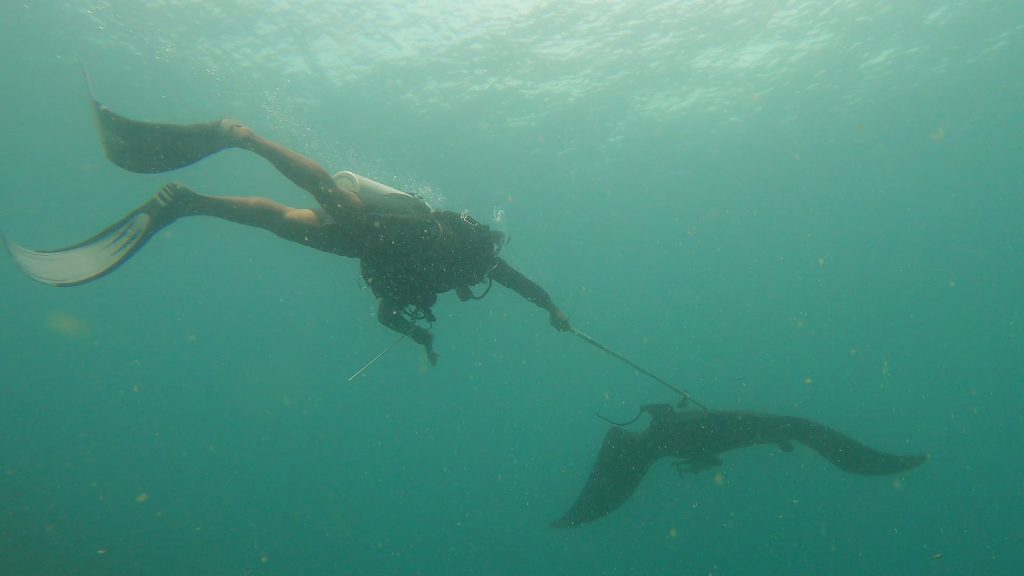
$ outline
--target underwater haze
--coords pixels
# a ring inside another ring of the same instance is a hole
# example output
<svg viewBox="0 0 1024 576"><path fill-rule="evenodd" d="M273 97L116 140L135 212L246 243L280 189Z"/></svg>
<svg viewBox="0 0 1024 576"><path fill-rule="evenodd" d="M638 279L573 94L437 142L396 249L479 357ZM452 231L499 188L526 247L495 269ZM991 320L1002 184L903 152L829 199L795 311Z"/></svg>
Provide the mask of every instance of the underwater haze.
<svg viewBox="0 0 1024 576"><path fill-rule="evenodd" d="M288 243L269 233L209 218L189 218L165 229L115 273L77 288L54 288L30 281L4 253L0 267L0 575L642 575L651 574L1010 575L1024 566L1024 266L1024 3L1011 0L767 0L587 1L41 0L3 2L0 11L3 122L0 227L7 238L37 249L56 249L86 239L149 199L169 179L211 194L265 196L295 207L314 201L256 156L233 149L169 174L130 174L104 159L80 66L86 65L98 100L128 118L192 124L229 115L334 170L350 170L426 197L433 206L472 214L510 236L502 256L546 288L578 329L712 407L811 417L883 451L930 454L925 465L896 477L846 475L810 450L765 446L727 453L720 469L682 477L662 460L621 508L592 524L566 530L549 527L576 499L609 425L594 414L627 421L644 404L677 401L671 390L550 324L545 313L499 285L481 302L441 295L433 331L440 362L430 368L421 348L403 340L351 383L347 378L396 340L376 319L376 301L360 280L358 262Z"/></svg>

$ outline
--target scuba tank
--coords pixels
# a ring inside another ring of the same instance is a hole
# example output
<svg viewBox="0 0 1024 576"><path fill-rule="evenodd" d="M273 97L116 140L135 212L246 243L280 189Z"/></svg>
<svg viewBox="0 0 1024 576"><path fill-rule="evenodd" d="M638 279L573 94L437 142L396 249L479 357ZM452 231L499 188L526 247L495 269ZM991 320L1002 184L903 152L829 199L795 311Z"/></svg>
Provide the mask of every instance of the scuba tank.
<svg viewBox="0 0 1024 576"><path fill-rule="evenodd" d="M400 214L412 216L426 216L431 214L432 209L422 198L396 189L349 171L341 171L332 176L339 188L357 195L369 212L383 214Z"/></svg>

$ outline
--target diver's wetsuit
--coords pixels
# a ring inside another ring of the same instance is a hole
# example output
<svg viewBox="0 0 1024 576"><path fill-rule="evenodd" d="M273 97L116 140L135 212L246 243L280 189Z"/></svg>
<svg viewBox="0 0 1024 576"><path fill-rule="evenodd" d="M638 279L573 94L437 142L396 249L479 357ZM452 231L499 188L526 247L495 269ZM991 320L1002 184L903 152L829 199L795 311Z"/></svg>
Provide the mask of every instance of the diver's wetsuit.
<svg viewBox="0 0 1024 576"><path fill-rule="evenodd" d="M258 135L232 118L202 124L182 125L142 122L117 115L92 98L105 155L115 164L133 172L158 173L186 166L230 147L258 154L317 201L318 209L293 208L256 196L211 196L200 194L175 181L164 186L153 199L89 239L59 250L37 251L6 241L7 248L20 268L33 279L53 286L72 286L96 280L122 265L161 229L181 217L208 216L265 229L282 238L329 253L360 259L362 276L380 301L378 319L386 326L407 335L425 347L432 364L436 359L429 330L415 324L417 319L435 320L431 310L438 294L454 289L462 300L474 297L469 287L489 279L499 282L550 313L550 322L557 330L570 330L569 321L544 290L497 256L503 237L465 214L431 210L426 204L418 205L412 196L346 172L332 177L314 160ZM343 188L335 178L344 174L358 189ZM363 185L371 186L363 196Z"/></svg>
<svg viewBox="0 0 1024 576"><path fill-rule="evenodd" d="M491 279L511 289L545 310L553 310L554 304L546 291L498 257L503 236L465 214L448 211L434 211L427 217L396 215L369 215L363 225L364 231L359 235L358 248L362 276L379 301L378 321L396 331L408 335L420 344L429 347L431 337L428 331L414 322L420 318L432 323L436 318L431 310L439 294L455 289L463 300L472 297L469 287ZM344 235L351 238L351 231L345 231Z"/></svg>

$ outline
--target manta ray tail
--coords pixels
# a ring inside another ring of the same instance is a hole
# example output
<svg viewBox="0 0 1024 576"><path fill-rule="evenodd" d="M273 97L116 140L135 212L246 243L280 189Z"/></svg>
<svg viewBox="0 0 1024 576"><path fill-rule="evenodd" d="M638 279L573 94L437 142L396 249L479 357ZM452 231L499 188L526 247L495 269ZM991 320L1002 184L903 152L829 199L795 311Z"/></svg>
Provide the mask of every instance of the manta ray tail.
<svg viewBox="0 0 1024 576"><path fill-rule="evenodd" d="M813 449L838 468L848 472L863 475L886 475L899 473L915 468L927 460L927 455L897 455L879 451L865 445L827 426L804 419L798 419L801 424L793 426L793 439Z"/></svg>

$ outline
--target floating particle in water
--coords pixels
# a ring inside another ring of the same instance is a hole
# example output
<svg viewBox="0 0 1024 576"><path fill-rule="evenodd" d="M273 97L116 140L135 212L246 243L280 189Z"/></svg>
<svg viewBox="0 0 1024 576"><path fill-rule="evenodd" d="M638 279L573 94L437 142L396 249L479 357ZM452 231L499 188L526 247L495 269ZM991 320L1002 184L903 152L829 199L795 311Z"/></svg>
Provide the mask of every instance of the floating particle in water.
<svg viewBox="0 0 1024 576"><path fill-rule="evenodd" d="M46 315L45 322L49 329L59 335L70 338L85 338L90 332L90 326L86 321L76 316L60 311L55 310L50 312Z"/></svg>

